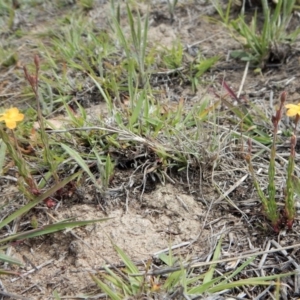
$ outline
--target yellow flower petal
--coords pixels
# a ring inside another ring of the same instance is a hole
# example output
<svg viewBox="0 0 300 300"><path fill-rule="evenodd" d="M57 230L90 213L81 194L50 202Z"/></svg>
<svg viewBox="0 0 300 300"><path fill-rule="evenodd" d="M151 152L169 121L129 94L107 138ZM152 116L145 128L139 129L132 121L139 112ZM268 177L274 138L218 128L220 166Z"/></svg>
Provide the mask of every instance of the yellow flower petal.
<svg viewBox="0 0 300 300"><path fill-rule="evenodd" d="M16 128L16 122L14 121L6 120L5 122L7 127L10 129L12 129Z"/></svg>
<svg viewBox="0 0 300 300"><path fill-rule="evenodd" d="M298 105L292 104L286 104L285 107L288 108L298 107Z"/></svg>
<svg viewBox="0 0 300 300"><path fill-rule="evenodd" d="M287 111L286 114L288 117L292 117L296 115L298 113L291 109Z"/></svg>
<svg viewBox="0 0 300 300"><path fill-rule="evenodd" d="M14 107L7 110L0 114L1 115L0 120L0 121L4 121L6 125L9 129L13 129L17 126L16 122L22 121L24 118L24 114L21 114L18 109Z"/></svg>
<svg viewBox="0 0 300 300"><path fill-rule="evenodd" d="M297 114L300 115L300 104L294 105L296 104L288 104L284 106L289 110L286 113L287 116L291 117L297 115Z"/></svg>
<svg viewBox="0 0 300 300"><path fill-rule="evenodd" d="M14 120L18 122L18 121L22 121L24 118L24 114L19 114L14 116Z"/></svg>

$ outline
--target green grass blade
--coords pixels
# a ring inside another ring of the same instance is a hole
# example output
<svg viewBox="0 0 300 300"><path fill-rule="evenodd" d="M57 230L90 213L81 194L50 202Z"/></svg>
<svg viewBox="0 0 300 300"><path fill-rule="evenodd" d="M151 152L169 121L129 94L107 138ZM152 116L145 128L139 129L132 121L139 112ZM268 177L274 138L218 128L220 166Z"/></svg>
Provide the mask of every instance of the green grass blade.
<svg viewBox="0 0 300 300"><path fill-rule="evenodd" d="M7 147L5 143L1 140L0 143L0 174L2 174L2 172L5 160L6 152Z"/></svg>
<svg viewBox="0 0 300 300"><path fill-rule="evenodd" d="M110 112L111 112L113 108L113 104L110 98L109 97L105 92L96 78L90 74L89 75L90 77L93 81L100 92L105 101L108 106Z"/></svg>
<svg viewBox="0 0 300 300"><path fill-rule="evenodd" d="M0 261L2 262L6 262L12 264L21 265L23 264L19 261L13 258L2 253L0 253Z"/></svg>
<svg viewBox="0 0 300 300"><path fill-rule="evenodd" d="M149 13L147 10L147 13L144 25L143 39L142 44L142 50L141 48L142 54L142 58L144 64L146 54L147 42L148 33L149 19Z"/></svg>
<svg viewBox="0 0 300 300"><path fill-rule="evenodd" d="M167 279L164 284L164 289L165 289L169 290L173 288L180 283L181 278L186 275L186 273L184 269L181 269L181 270L170 273Z"/></svg>
<svg viewBox="0 0 300 300"><path fill-rule="evenodd" d="M200 77L209 69L219 60L219 57L217 56L215 56L210 58L202 60L194 67L197 71L196 76L199 77Z"/></svg>
<svg viewBox="0 0 300 300"><path fill-rule="evenodd" d="M120 289L124 289L126 286L126 280L122 280L124 279L120 276L119 276L112 270L106 266L104 266L105 271L109 274L102 274L103 277L108 281L115 286L119 287ZM127 289L125 288L125 290Z"/></svg>
<svg viewBox="0 0 300 300"><path fill-rule="evenodd" d="M292 176L292 180L294 191L299 198L300 196L300 180L297 176L293 175Z"/></svg>
<svg viewBox="0 0 300 300"><path fill-rule="evenodd" d="M134 20L130 9L128 3L126 4L127 8L127 14L130 27L131 35L133 43L134 46L136 51L138 51L139 42L138 37L136 33L134 23L135 25L135 20ZM139 21L139 17L137 21L138 23Z"/></svg>
<svg viewBox="0 0 300 300"><path fill-rule="evenodd" d="M118 275L108 268L106 267L104 267L106 271L109 275L103 274L104 279L112 285L123 291L123 293L128 294L126 295L131 295L132 293L130 284L127 282L130 280L127 280Z"/></svg>
<svg viewBox="0 0 300 300"><path fill-rule="evenodd" d="M101 218L103 219L88 220L84 221L62 222L44 226L40 228L31 230L24 232L15 234L0 240L0 244L8 241L16 240L20 240L27 239L60 231L68 228L70 229L91 224L98 222L102 222L110 219L112 218Z"/></svg>
<svg viewBox="0 0 300 300"><path fill-rule="evenodd" d="M144 102L147 101L145 91L142 91L139 96L137 102L136 101L135 106L129 121L130 123L130 128L133 128L133 126L137 121L142 109L143 105Z"/></svg>
<svg viewBox="0 0 300 300"><path fill-rule="evenodd" d="M5 219L0 223L0 229L12 221L21 216L42 201L51 196L58 190L62 188L68 183L73 180L77 177L83 172L81 171L80 171L58 183L43 194L38 197L34 200L30 201L29 203L22 207L20 209L13 213Z"/></svg>
<svg viewBox="0 0 300 300"><path fill-rule="evenodd" d="M116 245L113 245L116 251L121 258L124 263L128 269L130 274L135 274L139 273L139 271L137 267L135 265L125 253L123 250ZM142 282L142 278L140 278L141 280ZM137 278L139 278L138 276Z"/></svg>
<svg viewBox="0 0 300 300"><path fill-rule="evenodd" d="M208 289L213 285L219 281L220 281L221 278L219 277L198 286L196 286L192 288L188 291L188 294L193 295L198 295L207 292Z"/></svg>
<svg viewBox="0 0 300 300"><path fill-rule="evenodd" d="M212 264L206 274L203 281L204 284L211 281L213 277L214 271L215 273L216 264ZM220 256L221 253L222 237L221 237L216 247L212 261L218 260Z"/></svg>
<svg viewBox="0 0 300 300"><path fill-rule="evenodd" d="M80 154L76 151L72 149L66 145L65 144L61 144L61 146L70 156L70 157L74 159L78 164L89 176L95 185L99 190L101 193L103 189L102 188L98 183L95 177L90 170L88 166L82 158Z"/></svg>
<svg viewBox="0 0 300 300"><path fill-rule="evenodd" d="M7 275L20 276L21 274L17 272L7 270L3 269L0 269L0 274L3 275Z"/></svg>
<svg viewBox="0 0 300 300"><path fill-rule="evenodd" d="M173 266L173 265L175 261L172 254L171 250L170 248L169 254L170 255L168 255L164 253L159 254L158 258L163 261L166 265L170 267Z"/></svg>
<svg viewBox="0 0 300 300"><path fill-rule="evenodd" d="M273 284L274 286L275 284L274 280L290 276L295 273L288 273L286 274L281 274L263 277L250 278L231 282L231 283L226 284L222 285L218 285L209 289L208 292L210 293L214 293L228 289L236 288L236 287L248 285L255 286L260 285L264 285L268 286Z"/></svg>
<svg viewBox="0 0 300 300"><path fill-rule="evenodd" d="M116 35L123 47L127 57L128 58L131 56L130 47L127 41L127 39L124 34L122 28L118 19L119 19L118 13L117 11L117 16L115 12L116 11L112 11L113 15L112 17L114 28Z"/></svg>
<svg viewBox="0 0 300 300"><path fill-rule="evenodd" d="M61 299L57 291L55 291L57 290L53 291L53 296L55 300L61 300Z"/></svg>
<svg viewBox="0 0 300 300"><path fill-rule="evenodd" d="M111 160L110 155L108 154L106 159L105 168L105 185L106 189L108 187L112 177L114 169L114 165L112 161Z"/></svg>
<svg viewBox="0 0 300 300"><path fill-rule="evenodd" d="M109 299L116 300L121 300L124 298L119 297L116 293L109 288L108 285L107 285L97 278L95 275L92 274L90 275L93 280L102 290L103 291L111 298Z"/></svg>
<svg viewBox="0 0 300 300"><path fill-rule="evenodd" d="M219 283L218 285L221 285L226 283L232 278L237 275L246 267L251 263L253 262L253 260L257 257L252 257L245 262L239 267L235 270L229 275L227 276L225 280Z"/></svg>

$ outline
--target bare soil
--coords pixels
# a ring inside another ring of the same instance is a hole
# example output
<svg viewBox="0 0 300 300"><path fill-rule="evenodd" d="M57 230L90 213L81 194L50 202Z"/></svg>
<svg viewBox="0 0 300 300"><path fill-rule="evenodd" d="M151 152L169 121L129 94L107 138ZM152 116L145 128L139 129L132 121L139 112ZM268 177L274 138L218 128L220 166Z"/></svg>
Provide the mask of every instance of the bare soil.
<svg viewBox="0 0 300 300"><path fill-rule="evenodd" d="M219 238L223 235L222 258L235 257L241 254L247 254L278 247L277 243L282 247L295 245L295 249L265 255L263 265L260 255L244 276L262 276L298 270L293 262L300 264L299 253L299 217L297 217L292 231L283 231L277 236L264 218L250 175L237 185L239 180L248 173L246 164L239 152L240 148L235 145L227 145L226 149L219 152L218 167L202 168L189 179L184 172L172 174L172 180L164 184L149 178L143 195L141 189L133 188L122 195L118 194L103 199L91 185L81 187L74 197L61 201L59 206L51 210L42 206L34 209L41 225L53 220L73 218L82 219L112 218L101 223L13 244L11 254L25 264L23 277L1 277L3 295L16 294L28 299L53 299L53 290L68 299L78 299L79 295L100 293L88 274L97 272L106 264L121 265L120 260L113 246L113 242L124 250L132 260L142 266L149 258L155 258L159 252L174 246L174 254L187 255L198 261L206 261L210 257ZM216 17L214 8L203 1L181 1L176 9L174 22L170 20L166 4L161 1L152 1L150 16L149 41L170 48L173 42L179 39L187 50L200 51L205 57L220 56L220 60L216 66L203 76L206 82L211 82L211 86L222 93L219 82L224 79L234 91L238 91L246 64L227 57L229 52L240 47L220 24L210 22L208 16ZM248 102L257 104L270 116L280 93L284 90L288 91L289 102L298 102L300 92L298 47L290 52L287 60L279 66L269 66L260 75L250 68L241 93ZM29 45L39 42L35 34L53 25L51 15L64 15L74 4L59 10L50 4L17 10L18 22L15 26L28 29L28 35L10 43L18 50L18 63L13 69L0 71L1 85L0 98L8 105L17 103L18 96L25 84L16 79L16 73L21 72L21 67L30 62L35 49ZM173 102L183 97L187 106L192 102L199 101L208 90L207 85L193 94L189 85L179 86L171 82L166 92L175 94ZM271 288L262 287L248 290L244 289L226 292L223 299L240 295L240 299L271 299ZM109 5L106 1L96 1L96 6L87 14L102 28L106 28ZM282 289L282 299L299 299L300 292L299 277L295 275L282 280L287 284ZM119 168L111 185L111 189L127 182L135 169L129 167L125 169ZM1 192L9 198L20 197L12 181L0 177ZM93 119L97 111L103 111L104 104L91 97L85 106ZM267 158L263 157L257 164L262 168L262 183L267 177ZM235 268L232 263L224 263L219 266L220 273ZM141 3L137 8L142 14L147 12L147 5ZM229 190L235 186L228 195L230 200L220 198L221 193ZM284 172L278 175L278 187L283 181ZM213 165L213 161L207 160L202 165ZM9 35L0 37L5 41L9 40ZM162 91L167 86L161 84ZM220 139L220 144L227 142Z"/></svg>

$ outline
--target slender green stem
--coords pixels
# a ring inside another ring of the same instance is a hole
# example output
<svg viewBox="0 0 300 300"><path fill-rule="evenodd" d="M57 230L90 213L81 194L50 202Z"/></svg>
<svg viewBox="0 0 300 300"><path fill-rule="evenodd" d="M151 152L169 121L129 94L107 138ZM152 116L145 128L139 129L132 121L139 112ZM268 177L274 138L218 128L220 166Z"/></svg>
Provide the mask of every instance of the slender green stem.
<svg viewBox="0 0 300 300"><path fill-rule="evenodd" d="M287 219L287 225L290 230L292 227L295 216L295 208L294 193L293 176L295 164L295 148L297 143L296 132L297 125L299 121L300 117L298 114L296 116L294 133L292 137L291 138L291 148L289 160L287 170L286 191L285 204L285 211Z"/></svg>

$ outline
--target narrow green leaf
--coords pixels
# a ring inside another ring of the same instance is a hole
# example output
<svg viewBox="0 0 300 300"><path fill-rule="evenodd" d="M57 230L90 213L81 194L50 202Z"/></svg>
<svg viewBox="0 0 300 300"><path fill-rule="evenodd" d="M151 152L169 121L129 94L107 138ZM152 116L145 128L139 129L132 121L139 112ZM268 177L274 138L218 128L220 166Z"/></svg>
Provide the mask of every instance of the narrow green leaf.
<svg viewBox="0 0 300 300"><path fill-rule="evenodd" d="M166 265L171 266L173 265L173 262L172 257L170 260L170 256L164 253L160 253L162 254L159 254L158 258L166 264Z"/></svg>
<svg viewBox="0 0 300 300"><path fill-rule="evenodd" d="M90 274L91 277L96 284L111 298L109 299L116 300L121 300L124 299L120 297L113 291L104 283L95 276L96 275Z"/></svg>
<svg viewBox="0 0 300 300"><path fill-rule="evenodd" d="M130 121L130 124L131 128L137 122L138 118L141 113L144 102L147 101L146 96L146 95L145 91L142 91L139 96L137 102L136 101L135 106L129 121Z"/></svg>
<svg viewBox="0 0 300 300"><path fill-rule="evenodd" d="M108 154L106 159L105 168L105 187L107 188L109 186L110 180L112 176L114 169L114 165L111 160L110 157L110 155Z"/></svg>
<svg viewBox="0 0 300 300"><path fill-rule="evenodd" d="M72 158L76 161L79 165L89 176L95 185L99 190L101 192L102 192L102 188L98 183L95 177L90 170L88 166L82 158L78 152L72 149L66 145L65 144L61 144L61 146L70 156Z"/></svg>
<svg viewBox="0 0 300 300"><path fill-rule="evenodd" d="M120 276L119 276L111 270L109 268L105 267L106 272L110 275L102 274L104 275L102 275L104 279L116 288L117 288L123 291L123 293L128 294L126 295L131 295L132 293L130 284L128 284L129 280L126 280Z"/></svg>
<svg viewBox="0 0 300 300"><path fill-rule="evenodd" d="M300 197L300 180L297 176L293 175L292 176L292 181L294 189L294 191L296 194L296 195Z"/></svg>
<svg viewBox="0 0 300 300"><path fill-rule="evenodd" d="M146 53L147 43L148 32L149 20L149 11L147 11L146 17L144 25L143 39L142 44L142 58L144 64L144 62Z"/></svg>
<svg viewBox="0 0 300 300"><path fill-rule="evenodd" d="M105 101L108 106L110 112L111 112L113 108L113 104L111 100L107 94L105 92L101 86L101 85L98 81L94 75L93 77L90 73L89 75L90 77L93 81L100 92Z"/></svg>
<svg viewBox="0 0 300 300"><path fill-rule="evenodd" d="M109 274L102 274L102 275L104 278L115 286L119 287L121 289L126 289L126 284L121 276L117 275L117 273L113 273L115 272L106 266L104 266L105 271Z"/></svg>
<svg viewBox="0 0 300 300"><path fill-rule="evenodd" d="M3 269L0 269L0 274L3 275L7 275L20 276L21 274L17 272L7 270Z"/></svg>
<svg viewBox="0 0 300 300"><path fill-rule="evenodd" d="M2 139L0 142L0 174L2 174L2 172L5 160L7 146L6 145L3 141Z"/></svg>
<svg viewBox="0 0 300 300"><path fill-rule="evenodd" d="M186 273L184 269L181 269L181 270L170 273L167 279L164 283L164 285L163 285L165 289L170 289L175 286L179 283L182 277L186 276Z"/></svg>
<svg viewBox="0 0 300 300"><path fill-rule="evenodd" d="M2 243L14 240L20 240L27 239L60 231L68 228L72 228L71 229L76 227L83 226L98 222L102 222L110 219L112 218L101 218L103 219L88 220L84 221L62 222L44 226L40 228L27 231L15 234L0 240L0 243Z"/></svg>
<svg viewBox="0 0 300 300"><path fill-rule="evenodd" d="M29 203L13 213L5 219L0 223L0 229L12 221L21 216L42 201L51 196L58 190L62 188L68 183L73 180L77 177L83 172L81 171L80 171L58 183L43 194L39 196L34 200L30 201Z"/></svg>
<svg viewBox="0 0 300 300"><path fill-rule="evenodd" d="M124 263L130 272L130 274L135 274L139 273L139 271L137 267L135 265L125 253L123 250L116 245L113 245L116 251L121 258ZM139 279L143 280L142 278ZM137 278L139 278L138 276Z"/></svg>
<svg viewBox="0 0 300 300"><path fill-rule="evenodd" d="M196 77L200 77L209 69L219 60L219 57L215 56L201 61L195 67L195 68L197 71Z"/></svg>
<svg viewBox="0 0 300 300"><path fill-rule="evenodd" d="M53 291L53 296L55 300L61 300L61 299L57 291L55 291L57 290Z"/></svg>
<svg viewBox="0 0 300 300"><path fill-rule="evenodd" d="M222 285L218 285L209 289L208 292L210 293L214 293L228 289L236 288L236 287L248 285L256 286L260 285L264 285L268 286L272 284L275 285L275 284L274 280L290 276L295 273L288 273L284 274L280 274L271 276L262 277L250 278L242 280L234 281L230 283Z"/></svg>
<svg viewBox="0 0 300 300"><path fill-rule="evenodd" d="M2 262L6 262L12 264L22 265L22 263L14 258L13 258L10 256L8 256L2 253L0 253L0 261Z"/></svg>
<svg viewBox="0 0 300 300"><path fill-rule="evenodd" d="M211 281L213 277L214 272L216 267L216 264L211 264L213 265L210 265L209 269L206 273L203 282L204 284ZM219 259L221 253L222 237L221 237L216 247L212 261L215 261Z"/></svg>
<svg viewBox="0 0 300 300"><path fill-rule="evenodd" d="M192 288L188 291L188 294L193 295L198 295L208 291L210 287L216 283L221 280L221 276L210 281L200 285L196 286Z"/></svg>
<svg viewBox="0 0 300 300"><path fill-rule="evenodd" d="M251 263L253 262L253 260L257 257L253 256L255 257L252 257L245 262L239 267L231 273L229 274L231 275L226 276L225 280L219 283L219 285L225 284L226 283L232 278L237 275L246 267Z"/></svg>

